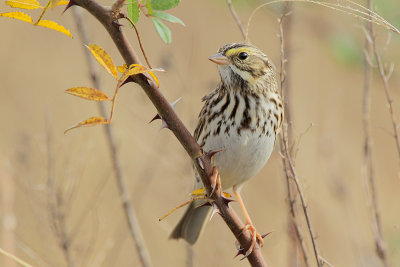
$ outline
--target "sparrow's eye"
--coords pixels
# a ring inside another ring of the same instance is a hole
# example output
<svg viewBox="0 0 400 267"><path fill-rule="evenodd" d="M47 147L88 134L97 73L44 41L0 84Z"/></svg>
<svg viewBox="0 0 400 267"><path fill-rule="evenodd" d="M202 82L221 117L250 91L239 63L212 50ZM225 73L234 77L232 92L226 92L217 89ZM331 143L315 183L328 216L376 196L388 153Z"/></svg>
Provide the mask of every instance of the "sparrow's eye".
<svg viewBox="0 0 400 267"><path fill-rule="evenodd" d="M238 57L239 57L240 60L245 60L248 56L249 55L245 52L241 52Z"/></svg>

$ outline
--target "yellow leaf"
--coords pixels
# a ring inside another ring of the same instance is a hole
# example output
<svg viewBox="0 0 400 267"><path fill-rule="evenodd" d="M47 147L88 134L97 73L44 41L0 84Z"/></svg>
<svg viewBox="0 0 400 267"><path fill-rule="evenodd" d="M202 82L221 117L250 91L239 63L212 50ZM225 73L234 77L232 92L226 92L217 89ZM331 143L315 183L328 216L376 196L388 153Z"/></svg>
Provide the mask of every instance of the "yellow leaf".
<svg viewBox="0 0 400 267"><path fill-rule="evenodd" d="M57 5L58 6L64 5L68 5L69 3L69 1L62 0L58 2Z"/></svg>
<svg viewBox="0 0 400 267"><path fill-rule="evenodd" d="M53 21L47 20L41 20L36 24L39 26L46 27L60 32L71 37L73 37L69 31L67 29Z"/></svg>
<svg viewBox="0 0 400 267"><path fill-rule="evenodd" d="M126 70L127 69L125 63L124 66L117 66L117 70L121 73L124 73Z"/></svg>
<svg viewBox="0 0 400 267"><path fill-rule="evenodd" d="M116 80L117 78L117 71L115 66L110 55L103 49L100 46L93 44L87 46L90 51L101 66L102 65Z"/></svg>
<svg viewBox="0 0 400 267"><path fill-rule="evenodd" d="M101 101L110 100L108 96L103 92L99 90L94 88L84 87L76 87L68 89L67 88L66 92L72 95L73 95L89 100L97 101Z"/></svg>
<svg viewBox="0 0 400 267"><path fill-rule="evenodd" d="M121 84L126 80L129 76L134 75L141 73L143 73L148 71L144 66L137 64L131 64L128 69L125 70L125 71L120 78L118 82Z"/></svg>
<svg viewBox="0 0 400 267"><path fill-rule="evenodd" d="M32 9L43 8L40 4L40 3L35 0L9 0L5 2L7 3L6 4L14 8L18 8L31 10Z"/></svg>
<svg viewBox="0 0 400 267"><path fill-rule="evenodd" d="M92 117L75 125L69 128L64 131L64 134L73 129L83 126L92 126L105 124L109 124L109 123L105 118L101 117Z"/></svg>
<svg viewBox="0 0 400 267"><path fill-rule="evenodd" d="M204 196L205 192L205 189L203 188L199 188L201 189L197 189L191 192L191 195L194 196ZM231 198L232 196L232 195L226 192L222 192L222 194L223 194L225 198Z"/></svg>
<svg viewBox="0 0 400 267"><path fill-rule="evenodd" d="M231 198L232 196L232 195L226 192L222 192L225 198Z"/></svg>
<svg viewBox="0 0 400 267"><path fill-rule="evenodd" d="M22 12L10 12L6 13L1 13L0 16L13 18L16 19L27 22L31 24L33 23L33 22L32 18L28 15Z"/></svg>
<svg viewBox="0 0 400 267"><path fill-rule="evenodd" d="M133 64L129 66L129 67L123 74L120 78L118 82L121 84L130 76L139 74L147 72L158 71L165 71L162 69L145 69L147 68L139 64ZM158 85L158 81L157 79L157 83ZM154 75L155 74L151 75L154 76Z"/></svg>
<svg viewBox="0 0 400 267"><path fill-rule="evenodd" d="M157 85L158 88L159 86L159 82L157 78L152 71L147 72L150 74L156 83Z"/></svg>
<svg viewBox="0 0 400 267"><path fill-rule="evenodd" d="M203 188L199 188L201 189L197 189L191 192L191 195L194 196L203 196L205 191L205 189Z"/></svg>

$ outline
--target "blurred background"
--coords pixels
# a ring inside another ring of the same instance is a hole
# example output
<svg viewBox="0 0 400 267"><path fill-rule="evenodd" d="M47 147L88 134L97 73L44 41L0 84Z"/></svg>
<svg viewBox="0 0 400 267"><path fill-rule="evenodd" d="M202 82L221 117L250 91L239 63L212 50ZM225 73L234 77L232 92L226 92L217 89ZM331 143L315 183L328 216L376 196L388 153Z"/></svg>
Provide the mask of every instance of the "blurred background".
<svg viewBox="0 0 400 267"><path fill-rule="evenodd" d="M35 266L69 266L102 266L141 266L126 223L114 175L110 153L102 126L76 129L64 135L65 129L78 122L100 114L97 103L83 100L64 93L66 89L78 86L92 86L83 47L71 11L61 15L62 7L48 13L45 18L54 20L71 31L73 39L54 31L6 18L0 18L0 111L2 118L0 137L0 247ZM293 3L290 68L293 139L297 141L296 167L305 195L321 255L335 266L382 266L375 252L370 205L365 182L361 176L363 149L362 110L364 34L361 21L329 9L304 3ZM183 211L179 210L160 222L159 218L171 209L189 199L193 178L190 160L171 132L159 129L160 121L148 124L156 110L138 85L129 84L120 89L112 126L122 170L128 181L128 189L154 266L198 266L247 266L249 262L232 259L236 252L233 235L218 216L213 218L191 252L183 241L172 241L167 238ZM175 110L192 133L196 125L202 97L215 87L219 80L217 69L208 59L224 44L242 40L241 34L230 13L225 1L183 1L169 12L183 20L186 26L168 24L172 31L172 44L164 44L154 29L151 20L141 16L138 26L146 52L153 67L163 67L167 72L157 74L162 92L171 102L182 97ZM371 130L374 170L383 231L390 266L400 266L400 195L399 160L393 136L393 130L382 83L375 68L372 85ZM288 231L288 208L285 176L277 147L264 169L243 188L243 197L256 227L260 233L273 232L265 240L262 252L270 266L290 266L301 255L294 253ZM249 34L251 42L262 49L279 68L280 63L279 30L280 5L272 5L258 12L250 25ZM388 30L376 26L378 46L385 62L396 64L390 82L396 117L400 119L400 36L392 33L388 43ZM83 20L90 41L104 48L118 65L124 64L106 30L91 16L83 11ZM396 0L373 1L377 12L399 29L400 25L400 2ZM240 17L244 23L261 1L232 1ZM112 96L116 82L102 67L96 64L100 78L100 89ZM315 266L311 245L301 211L299 213L311 264ZM139 55L139 48L134 31L127 26L123 29ZM60 232L68 241L69 254L63 253ZM13 262L0 255L0 266L18 266ZM0 12L11 11L2 1L0 5ZM238 204L233 202L234 209L242 216ZM30 11L36 18L41 11ZM101 1L105 5L111 5L113 1ZM62 219L60 226L53 218Z"/></svg>

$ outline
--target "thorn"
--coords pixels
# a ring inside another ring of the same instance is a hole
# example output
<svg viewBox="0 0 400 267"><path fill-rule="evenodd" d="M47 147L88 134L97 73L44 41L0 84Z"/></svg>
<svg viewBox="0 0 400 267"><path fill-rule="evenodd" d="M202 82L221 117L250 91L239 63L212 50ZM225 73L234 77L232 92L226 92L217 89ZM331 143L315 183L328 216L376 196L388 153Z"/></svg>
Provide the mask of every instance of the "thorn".
<svg viewBox="0 0 400 267"><path fill-rule="evenodd" d="M239 260L241 261L248 257L251 254L252 250L248 250L245 252L244 248L239 244L237 240L236 239L235 245L238 251L234 257L235 258L240 255L245 255Z"/></svg>
<svg viewBox="0 0 400 267"><path fill-rule="evenodd" d="M164 119L162 119L162 123L160 129L161 130L165 128L168 128L169 130L169 125L167 123Z"/></svg>
<svg viewBox="0 0 400 267"><path fill-rule="evenodd" d="M124 26L117 21L115 19L113 22L112 20L112 25L117 28L119 29L121 26Z"/></svg>
<svg viewBox="0 0 400 267"><path fill-rule="evenodd" d="M170 104L175 111L175 107L178 102L183 98L181 97L179 97L179 98L174 101L175 102L170 103Z"/></svg>
<svg viewBox="0 0 400 267"><path fill-rule="evenodd" d="M157 114L153 117L154 118L150 120L149 123L153 122L154 120L161 119L161 116L158 114Z"/></svg>
<svg viewBox="0 0 400 267"><path fill-rule="evenodd" d="M133 78L131 77L133 76L129 76L126 80L125 78L125 81L121 83L120 88L124 85L130 82L134 82Z"/></svg>
<svg viewBox="0 0 400 267"><path fill-rule="evenodd" d="M221 213L218 207L215 202L212 202L212 211L209 221L211 221L211 220L216 213L220 214L221 216Z"/></svg>
<svg viewBox="0 0 400 267"><path fill-rule="evenodd" d="M235 246L237 250L237 252L234 257L235 258L240 255L245 255L244 248L239 244L238 240L235 240Z"/></svg>
<svg viewBox="0 0 400 267"><path fill-rule="evenodd" d="M244 255L243 248L240 248L237 252L234 257L235 258L240 255Z"/></svg>
<svg viewBox="0 0 400 267"><path fill-rule="evenodd" d="M156 114L149 122L149 123L153 122L153 121L158 119L162 119L162 124L160 129L167 128L169 128L168 125L162 118L159 114ZM134 82L131 76L130 76L122 83L120 87L121 87L126 83L130 82ZM170 104L174 110L175 105L181 100L181 97L171 103ZM201 168L204 169L204 167Z"/></svg>
<svg viewBox="0 0 400 267"><path fill-rule="evenodd" d="M235 258L240 255L245 255L239 260L241 261L248 257L251 253L252 252L247 251L246 254L244 248L241 247L240 244L237 243L235 244L237 249L238 249L238 251L234 257Z"/></svg>
<svg viewBox="0 0 400 267"><path fill-rule="evenodd" d="M267 236L273 232L268 232L268 233L261 235L262 239L263 239Z"/></svg>
<svg viewBox="0 0 400 267"><path fill-rule="evenodd" d="M248 250L240 260L241 261L247 258L247 257L253 252Z"/></svg>
<svg viewBox="0 0 400 267"><path fill-rule="evenodd" d="M240 255L245 255L239 260L241 261L246 258L252 253L254 248L252 249L247 250L245 254L245 252L244 248L240 245L238 241L236 239L235 244L236 248L238 251L234 257L235 258ZM260 236L262 237L260 238L264 238L263 239L267 236L273 232L269 232ZM257 238L257 245L260 246L259 241Z"/></svg>
<svg viewBox="0 0 400 267"><path fill-rule="evenodd" d="M204 170L204 165L203 161L201 157L197 157L199 158L196 158L196 161L198 165L199 165L202 170Z"/></svg>
<svg viewBox="0 0 400 267"><path fill-rule="evenodd" d="M230 207L229 204L229 203L235 201L232 199L226 198L225 196L221 195L221 197L225 205L228 205L226 206ZM269 234L268 232L267 236Z"/></svg>
<svg viewBox="0 0 400 267"><path fill-rule="evenodd" d="M79 5L73 0L70 0L69 2L62 13L64 14L69 8L75 5Z"/></svg>

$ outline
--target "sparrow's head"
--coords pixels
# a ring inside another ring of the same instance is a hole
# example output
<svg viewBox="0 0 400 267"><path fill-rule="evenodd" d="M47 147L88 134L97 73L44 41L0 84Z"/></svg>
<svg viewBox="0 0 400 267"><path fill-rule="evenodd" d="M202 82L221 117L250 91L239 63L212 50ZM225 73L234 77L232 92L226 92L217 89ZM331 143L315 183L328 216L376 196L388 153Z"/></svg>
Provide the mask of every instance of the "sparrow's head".
<svg viewBox="0 0 400 267"><path fill-rule="evenodd" d="M275 74L275 72L272 65L265 54L259 49L251 44L243 43L233 43L222 46L218 51L219 52L208 59L217 64L221 79L225 86L232 88L235 88L239 86L243 89L249 88L254 90L260 87L274 87L272 88L264 88L264 90L273 90L277 89Z"/></svg>

